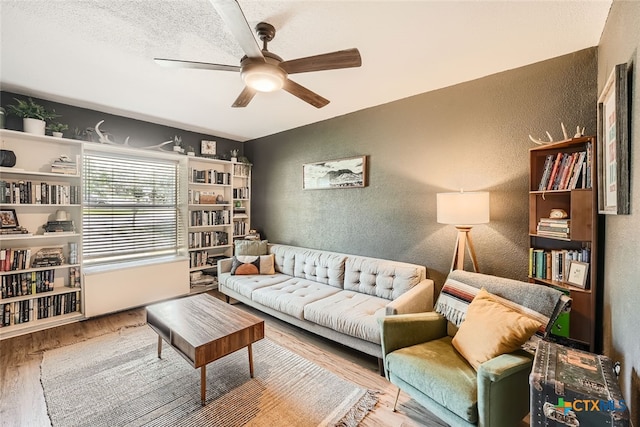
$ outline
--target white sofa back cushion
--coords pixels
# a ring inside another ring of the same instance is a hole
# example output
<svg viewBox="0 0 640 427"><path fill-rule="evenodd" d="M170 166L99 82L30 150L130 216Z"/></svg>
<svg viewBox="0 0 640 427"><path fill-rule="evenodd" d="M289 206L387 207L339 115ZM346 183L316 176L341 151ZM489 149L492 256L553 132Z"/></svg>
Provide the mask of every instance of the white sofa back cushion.
<svg viewBox="0 0 640 427"><path fill-rule="evenodd" d="M314 281L320 283L343 289L345 265L346 255L326 251L310 249L275 244L270 246L270 252L275 254L276 271L295 277Z"/></svg>
<svg viewBox="0 0 640 427"><path fill-rule="evenodd" d="M419 283L426 278L426 267L411 264L365 257L352 256L348 256L345 267L344 289L375 296L391 300L395 299Z"/></svg>

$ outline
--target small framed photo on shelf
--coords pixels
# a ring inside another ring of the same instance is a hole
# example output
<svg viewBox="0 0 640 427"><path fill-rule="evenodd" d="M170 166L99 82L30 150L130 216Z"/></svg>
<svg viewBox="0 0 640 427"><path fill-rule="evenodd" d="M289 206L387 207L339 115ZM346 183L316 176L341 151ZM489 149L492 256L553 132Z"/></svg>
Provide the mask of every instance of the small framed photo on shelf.
<svg viewBox="0 0 640 427"><path fill-rule="evenodd" d="M216 154L216 141L202 140L201 141L201 154L205 156L212 156Z"/></svg>
<svg viewBox="0 0 640 427"><path fill-rule="evenodd" d="M627 64L617 64L611 74L598 100L598 145L597 149L598 191L598 211L602 214L629 214L630 204L629 145L629 114L630 110L627 83Z"/></svg>
<svg viewBox="0 0 640 427"><path fill-rule="evenodd" d="M582 289L586 289L586 282L588 274L589 264L584 262L575 261L571 261L569 268L569 273L565 283L578 287Z"/></svg>
<svg viewBox="0 0 640 427"><path fill-rule="evenodd" d="M19 227L18 219L16 213L14 209L0 209L1 229L13 229Z"/></svg>

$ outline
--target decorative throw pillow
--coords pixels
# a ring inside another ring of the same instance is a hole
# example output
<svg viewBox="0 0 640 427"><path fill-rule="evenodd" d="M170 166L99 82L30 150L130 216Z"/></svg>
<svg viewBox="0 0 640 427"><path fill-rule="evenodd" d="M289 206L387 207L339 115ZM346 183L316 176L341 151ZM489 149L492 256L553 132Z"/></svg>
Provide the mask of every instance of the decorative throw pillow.
<svg viewBox="0 0 640 427"><path fill-rule="evenodd" d="M260 274L260 257L249 257L253 260L246 262L241 260L234 256L232 262L231 275L256 275Z"/></svg>
<svg viewBox="0 0 640 427"><path fill-rule="evenodd" d="M477 370L481 364L499 355L512 352L521 347L541 326L540 322L514 310L500 302L496 297L482 288L468 307L466 316L452 342L457 351Z"/></svg>
<svg viewBox="0 0 640 427"><path fill-rule="evenodd" d="M231 275L255 275L259 274L268 275L275 274L274 255L270 254L271 255L255 256L233 256Z"/></svg>
<svg viewBox="0 0 640 427"><path fill-rule="evenodd" d="M234 253L237 255L248 256L248 255L255 256L267 255L268 253L267 240L245 240L239 239L234 241L235 249Z"/></svg>

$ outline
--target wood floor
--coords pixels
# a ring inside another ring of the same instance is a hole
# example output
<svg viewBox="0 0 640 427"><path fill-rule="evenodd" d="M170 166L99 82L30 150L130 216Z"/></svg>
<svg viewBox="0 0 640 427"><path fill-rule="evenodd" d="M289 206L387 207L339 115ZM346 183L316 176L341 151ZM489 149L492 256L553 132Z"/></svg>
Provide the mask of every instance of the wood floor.
<svg viewBox="0 0 640 427"><path fill-rule="evenodd" d="M109 315L5 340L0 342L0 426L22 426L37 427L50 425L40 380L40 365L43 351L81 341L125 328L145 324L144 308L140 308ZM294 327L242 304L234 305L265 319L267 338L346 379L367 388L382 391L378 405L362 422L361 426L446 426L405 394L401 392L397 412L391 411L397 388L378 373L377 359ZM217 292L212 292L214 296L221 297Z"/></svg>

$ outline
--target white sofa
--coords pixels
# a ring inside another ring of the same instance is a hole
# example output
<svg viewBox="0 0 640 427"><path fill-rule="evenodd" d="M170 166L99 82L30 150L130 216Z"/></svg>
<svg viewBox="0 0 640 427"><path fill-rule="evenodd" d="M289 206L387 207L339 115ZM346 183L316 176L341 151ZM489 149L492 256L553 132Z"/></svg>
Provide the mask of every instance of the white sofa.
<svg viewBox="0 0 640 427"><path fill-rule="evenodd" d="M218 272L219 292L294 325L376 357L382 358L380 331L377 319L389 315L429 311L433 310L434 282L426 277L426 268L422 266L387 260L277 244L269 244L268 253L274 255L275 274L263 275L232 275L232 257L218 261Z"/></svg>

